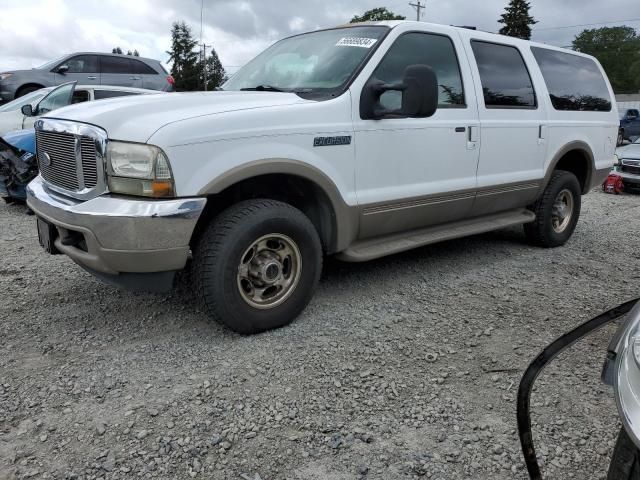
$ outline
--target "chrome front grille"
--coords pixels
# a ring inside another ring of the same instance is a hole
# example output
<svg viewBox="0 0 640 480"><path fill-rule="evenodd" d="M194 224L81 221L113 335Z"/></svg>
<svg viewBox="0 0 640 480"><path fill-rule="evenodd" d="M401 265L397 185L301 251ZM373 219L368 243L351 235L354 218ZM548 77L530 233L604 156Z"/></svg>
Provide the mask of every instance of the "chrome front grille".
<svg viewBox="0 0 640 480"><path fill-rule="evenodd" d="M82 170L84 179L84 184L85 188L94 188L97 184L98 179L95 142L92 138L82 137L80 141L81 147Z"/></svg>
<svg viewBox="0 0 640 480"><path fill-rule="evenodd" d="M40 131L36 133L37 156L40 172L45 180L53 184L68 190L75 191L79 190L76 154L76 140L74 135L64 133Z"/></svg>
<svg viewBox="0 0 640 480"><path fill-rule="evenodd" d="M107 136L105 131L97 127L64 120L46 119L36 121L36 154L41 175L50 188L79 199L90 199L107 191L103 161L106 149Z"/></svg>
<svg viewBox="0 0 640 480"><path fill-rule="evenodd" d="M624 172L633 174L638 175L640 175L640 161L631 161L623 159L622 161L622 165L621 170Z"/></svg>

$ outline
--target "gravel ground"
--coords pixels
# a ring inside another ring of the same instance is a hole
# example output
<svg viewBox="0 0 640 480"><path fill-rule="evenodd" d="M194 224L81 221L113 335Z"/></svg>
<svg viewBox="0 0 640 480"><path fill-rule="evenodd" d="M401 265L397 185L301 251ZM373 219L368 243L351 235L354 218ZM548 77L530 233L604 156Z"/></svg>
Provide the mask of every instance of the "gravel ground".
<svg viewBox="0 0 640 480"><path fill-rule="evenodd" d="M0 478L110 479L147 477L263 480L282 479L525 479L516 431L515 396L521 374L535 354L559 334L602 311L638 295L639 271L640 196L592 194L584 198L583 215L573 239L563 249L543 250L527 246L518 228L440 244L365 264L349 265L329 259L317 295L302 316L290 327L253 337L240 337L209 321L188 292L166 296L129 294L99 283L63 256L47 257L38 246L33 220L19 206L0 206ZM592 336L561 357L539 378L533 398L534 430L547 478L603 479L619 426L612 392L598 380L611 327Z"/></svg>

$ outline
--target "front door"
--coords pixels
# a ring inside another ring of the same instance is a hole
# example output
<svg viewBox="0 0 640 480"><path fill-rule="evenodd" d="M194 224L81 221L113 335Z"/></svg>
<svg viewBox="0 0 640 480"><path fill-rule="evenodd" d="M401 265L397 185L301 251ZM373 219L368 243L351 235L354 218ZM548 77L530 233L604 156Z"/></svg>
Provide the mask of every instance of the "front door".
<svg viewBox="0 0 640 480"><path fill-rule="evenodd" d="M55 83L60 84L75 81L79 85L99 85L99 80L98 55L77 55L67 59L54 69Z"/></svg>
<svg viewBox="0 0 640 480"><path fill-rule="evenodd" d="M435 71L440 89L438 110L431 118L389 118L378 120L362 120L359 116L359 96L354 94L354 132L356 152L356 189L361 210L359 238L367 238L462 219L470 213L476 191L476 173L479 153L479 124L477 106L468 69L460 69L457 52L461 51L460 40L438 32L436 27L430 27L430 32L400 31L389 49L371 75L387 84L400 82L407 66L417 64L428 65ZM385 108L400 108L401 92L390 91L382 94L381 103Z"/></svg>

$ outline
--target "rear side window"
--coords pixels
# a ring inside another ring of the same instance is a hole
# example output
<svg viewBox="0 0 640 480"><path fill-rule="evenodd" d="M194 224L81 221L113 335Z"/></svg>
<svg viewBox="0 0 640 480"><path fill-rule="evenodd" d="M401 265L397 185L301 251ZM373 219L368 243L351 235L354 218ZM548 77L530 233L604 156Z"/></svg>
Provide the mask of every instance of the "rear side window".
<svg viewBox="0 0 640 480"><path fill-rule="evenodd" d="M138 92L119 91L111 90L94 90L94 99L96 100L112 98L125 96L138 95Z"/></svg>
<svg viewBox="0 0 640 480"><path fill-rule="evenodd" d="M131 64L129 60L125 58L104 56L105 57L101 57L101 73L114 74L131 74L133 73Z"/></svg>
<svg viewBox="0 0 640 480"><path fill-rule="evenodd" d="M611 111L612 103L604 77L595 62L589 58L539 47L532 47L531 50L539 65L549 92L551 101L556 110L575 111Z"/></svg>
<svg viewBox="0 0 640 480"><path fill-rule="evenodd" d="M439 107L465 107L465 100L461 75L455 48L450 38L442 35L414 32L402 35L396 40L378 66L373 75L374 77L387 83L397 83L402 81L406 69L409 65L422 64L430 66L436 73L439 86ZM388 91L381 97L381 101L386 108L399 108L401 101L401 92Z"/></svg>
<svg viewBox="0 0 640 480"><path fill-rule="evenodd" d="M67 60L60 65L67 65L68 67L67 73L98 73L98 65L97 56L93 55L78 55Z"/></svg>
<svg viewBox="0 0 640 480"><path fill-rule="evenodd" d="M131 61L133 65L133 69L134 73L139 74L157 74L159 73L152 68L152 67L141 61L133 59L129 60Z"/></svg>
<svg viewBox="0 0 640 480"><path fill-rule="evenodd" d="M471 44L478 67L481 79L485 105L489 109L501 108L528 109L537 107L536 96L532 81L523 58L518 49L512 46L472 40Z"/></svg>

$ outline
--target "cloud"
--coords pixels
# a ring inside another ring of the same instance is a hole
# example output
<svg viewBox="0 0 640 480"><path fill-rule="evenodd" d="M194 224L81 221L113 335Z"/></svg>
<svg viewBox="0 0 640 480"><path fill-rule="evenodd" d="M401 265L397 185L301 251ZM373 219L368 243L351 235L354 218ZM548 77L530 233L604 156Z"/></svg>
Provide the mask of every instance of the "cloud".
<svg viewBox="0 0 640 480"><path fill-rule="evenodd" d="M20 0L0 0L2 16L2 40L0 44L0 69L29 68L74 51L110 51L115 45L126 49L136 49L143 55L167 62L170 38L169 34L172 21L184 20L191 26L195 37L200 37L201 0ZM203 39L208 45L213 44L223 64L233 71L279 38L304 31L347 23L352 16L385 3L378 0L227 0L204 0L203 21ZM630 13L637 9L637 0L610 0L603 2L596 0L532 0L532 14L539 22L534 28L533 39L565 47L582 28L546 29L560 25L590 23L635 17ZM482 30L497 31L500 26L497 21L508 0L429 0L424 19L435 23L476 26ZM413 19L416 13L406 2L391 0L387 3L390 10ZM631 26L640 27L640 22L631 22Z"/></svg>

